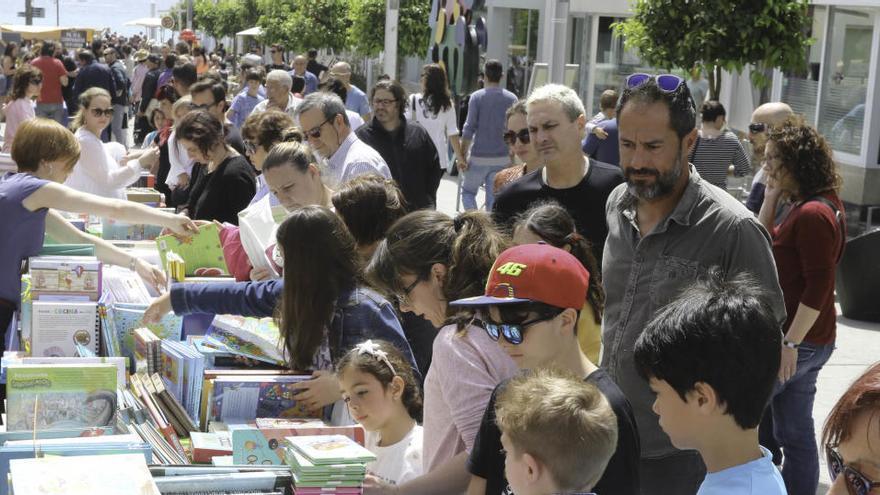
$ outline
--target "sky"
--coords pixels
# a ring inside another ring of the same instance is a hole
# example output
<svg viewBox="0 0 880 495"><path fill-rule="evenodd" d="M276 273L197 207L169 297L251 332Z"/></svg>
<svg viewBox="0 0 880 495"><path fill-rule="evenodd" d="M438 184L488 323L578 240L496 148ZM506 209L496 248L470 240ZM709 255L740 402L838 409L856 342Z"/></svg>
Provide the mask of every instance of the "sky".
<svg viewBox="0 0 880 495"><path fill-rule="evenodd" d="M129 36L146 29L142 27L123 26L124 22L150 16L150 0L60 0L60 25L68 27L90 27L100 29L108 27L113 31ZM24 17L17 17L16 13L24 11L25 0L0 0L0 24L24 24ZM34 19L33 25L56 26L56 9L55 0L32 0L33 7L43 7L46 12L46 18ZM155 0L157 12L166 10L176 3L176 0Z"/></svg>

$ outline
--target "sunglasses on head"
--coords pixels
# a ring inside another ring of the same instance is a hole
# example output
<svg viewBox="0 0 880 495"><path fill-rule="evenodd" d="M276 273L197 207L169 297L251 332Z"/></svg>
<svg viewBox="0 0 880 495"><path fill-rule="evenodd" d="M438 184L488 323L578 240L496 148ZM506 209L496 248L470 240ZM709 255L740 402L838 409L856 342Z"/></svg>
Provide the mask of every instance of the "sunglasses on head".
<svg viewBox="0 0 880 495"><path fill-rule="evenodd" d="M512 345L520 345L524 339L524 332L531 326L546 321L552 320L562 313L563 309L557 309L553 311L538 315L537 317L523 321L519 323L500 323L492 321L487 312L483 314L482 322L483 326L487 333L494 341L498 341L501 335Z"/></svg>
<svg viewBox="0 0 880 495"><path fill-rule="evenodd" d="M653 75L645 73L635 73L626 77L625 86L629 90L641 86L653 78L657 85L663 92L670 93L677 91L685 82L683 78L673 74L669 74Z"/></svg>
<svg viewBox="0 0 880 495"><path fill-rule="evenodd" d="M503 134L504 141L509 145L513 146L518 138L522 144L530 144L530 135L528 129L523 129L518 132L512 130L508 131Z"/></svg>
<svg viewBox="0 0 880 495"><path fill-rule="evenodd" d="M99 118L103 116L108 117L112 117L113 115L113 110L112 108L104 109L97 108L93 108L89 110L91 111L91 112L94 116Z"/></svg>
<svg viewBox="0 0 880 495"><path fill-rule="evenodd" d="M829 472L832 482L843 473L845 483L849 494L852 495L867 495L875 488L880 487L880 482L871 480L858 471L844 463L840 455L834 447L826 446L826 455Z"/></svg>
<svg viewBox="0 0 880 495"><path fill-rule="evenodd" d="M765 123L753 122L748 125L749 132L753 133L754 134L764 133L767 127Z"/></svg>

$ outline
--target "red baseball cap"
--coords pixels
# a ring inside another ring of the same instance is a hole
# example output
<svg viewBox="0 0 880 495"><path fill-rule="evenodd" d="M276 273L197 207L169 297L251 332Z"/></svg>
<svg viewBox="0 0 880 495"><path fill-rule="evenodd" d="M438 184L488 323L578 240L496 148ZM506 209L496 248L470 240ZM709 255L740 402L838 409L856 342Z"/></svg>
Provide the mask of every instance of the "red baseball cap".
<svg viewBox="0 0 880 495"><path fill-rule="evenodd" d="M490 273L484 296L480 296L456 300L449 304L455 306L478 306L499 305L538 302L565 309L570 308L580 310L586 302L590 274L572 254L544 243L515 246L506 250L496 260Z"/></svg>

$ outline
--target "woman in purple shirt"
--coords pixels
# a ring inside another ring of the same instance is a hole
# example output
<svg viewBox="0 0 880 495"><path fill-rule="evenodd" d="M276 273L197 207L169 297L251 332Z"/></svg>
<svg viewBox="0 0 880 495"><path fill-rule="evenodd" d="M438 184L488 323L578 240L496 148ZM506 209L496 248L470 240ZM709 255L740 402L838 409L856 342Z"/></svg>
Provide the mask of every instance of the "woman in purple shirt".
<svg viewBox="0 0 880 495"><path fill-rule="evenodd" d="M162 275L155 267L124 252L106 242L80 232L56 212L48 208L73 212L94 214L132 223L142 223L163 226L182 236L197 230L195 224L184 216L167 213L132 202L104 198L80 192L62 185L71 173L80 156L80 148L77 140L71 132L54 121L38 118L25 122L19 127L12 145L12 157L18 168L18 173L8 173L0 177L0 256L0 332L5 332L13 314L20 304L20 281L23 262L40 252L47 227L55 239L64 242L75 242L95 244L98 258L106 263L130 267L148 281L158 282ZM0 343L0 353L5 345L4 338Z"/></svg>

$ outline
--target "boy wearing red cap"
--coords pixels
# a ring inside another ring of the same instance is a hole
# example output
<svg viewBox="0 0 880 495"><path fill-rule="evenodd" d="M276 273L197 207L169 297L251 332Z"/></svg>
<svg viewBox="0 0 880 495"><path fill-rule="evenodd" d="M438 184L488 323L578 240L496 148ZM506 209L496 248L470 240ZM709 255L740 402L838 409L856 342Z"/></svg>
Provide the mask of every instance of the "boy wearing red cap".
<svg viewBox="0 0 880 495"><path fill-rule="evenodd" d="M590 274L577 259L566 251L544 244L529 244L514 247L503 252L493 265L484 296L453 301L451 305L476 307L483 326L492 339L497 341L521 369L555 368L572 373L599 389L609 402L617 418L618 434L617 448L594 489L599 494L637 495L639 491L638 471L639 439L631 408L625 397L608 375L594 364L581 352L576 333L578 314L586 299ZM496 423L495 406L497 397L504 387L504 382L496 388L488 405L467 466L473 475L468 491L468 495L499 495L512 493L505 477L505 458L502 452L501 433ZM584 457L584 464L593 464L589 452L572 450L569 455ZM558 487L566 492L590 487ZM555 459L545 459L548 464Z"/></svg>

